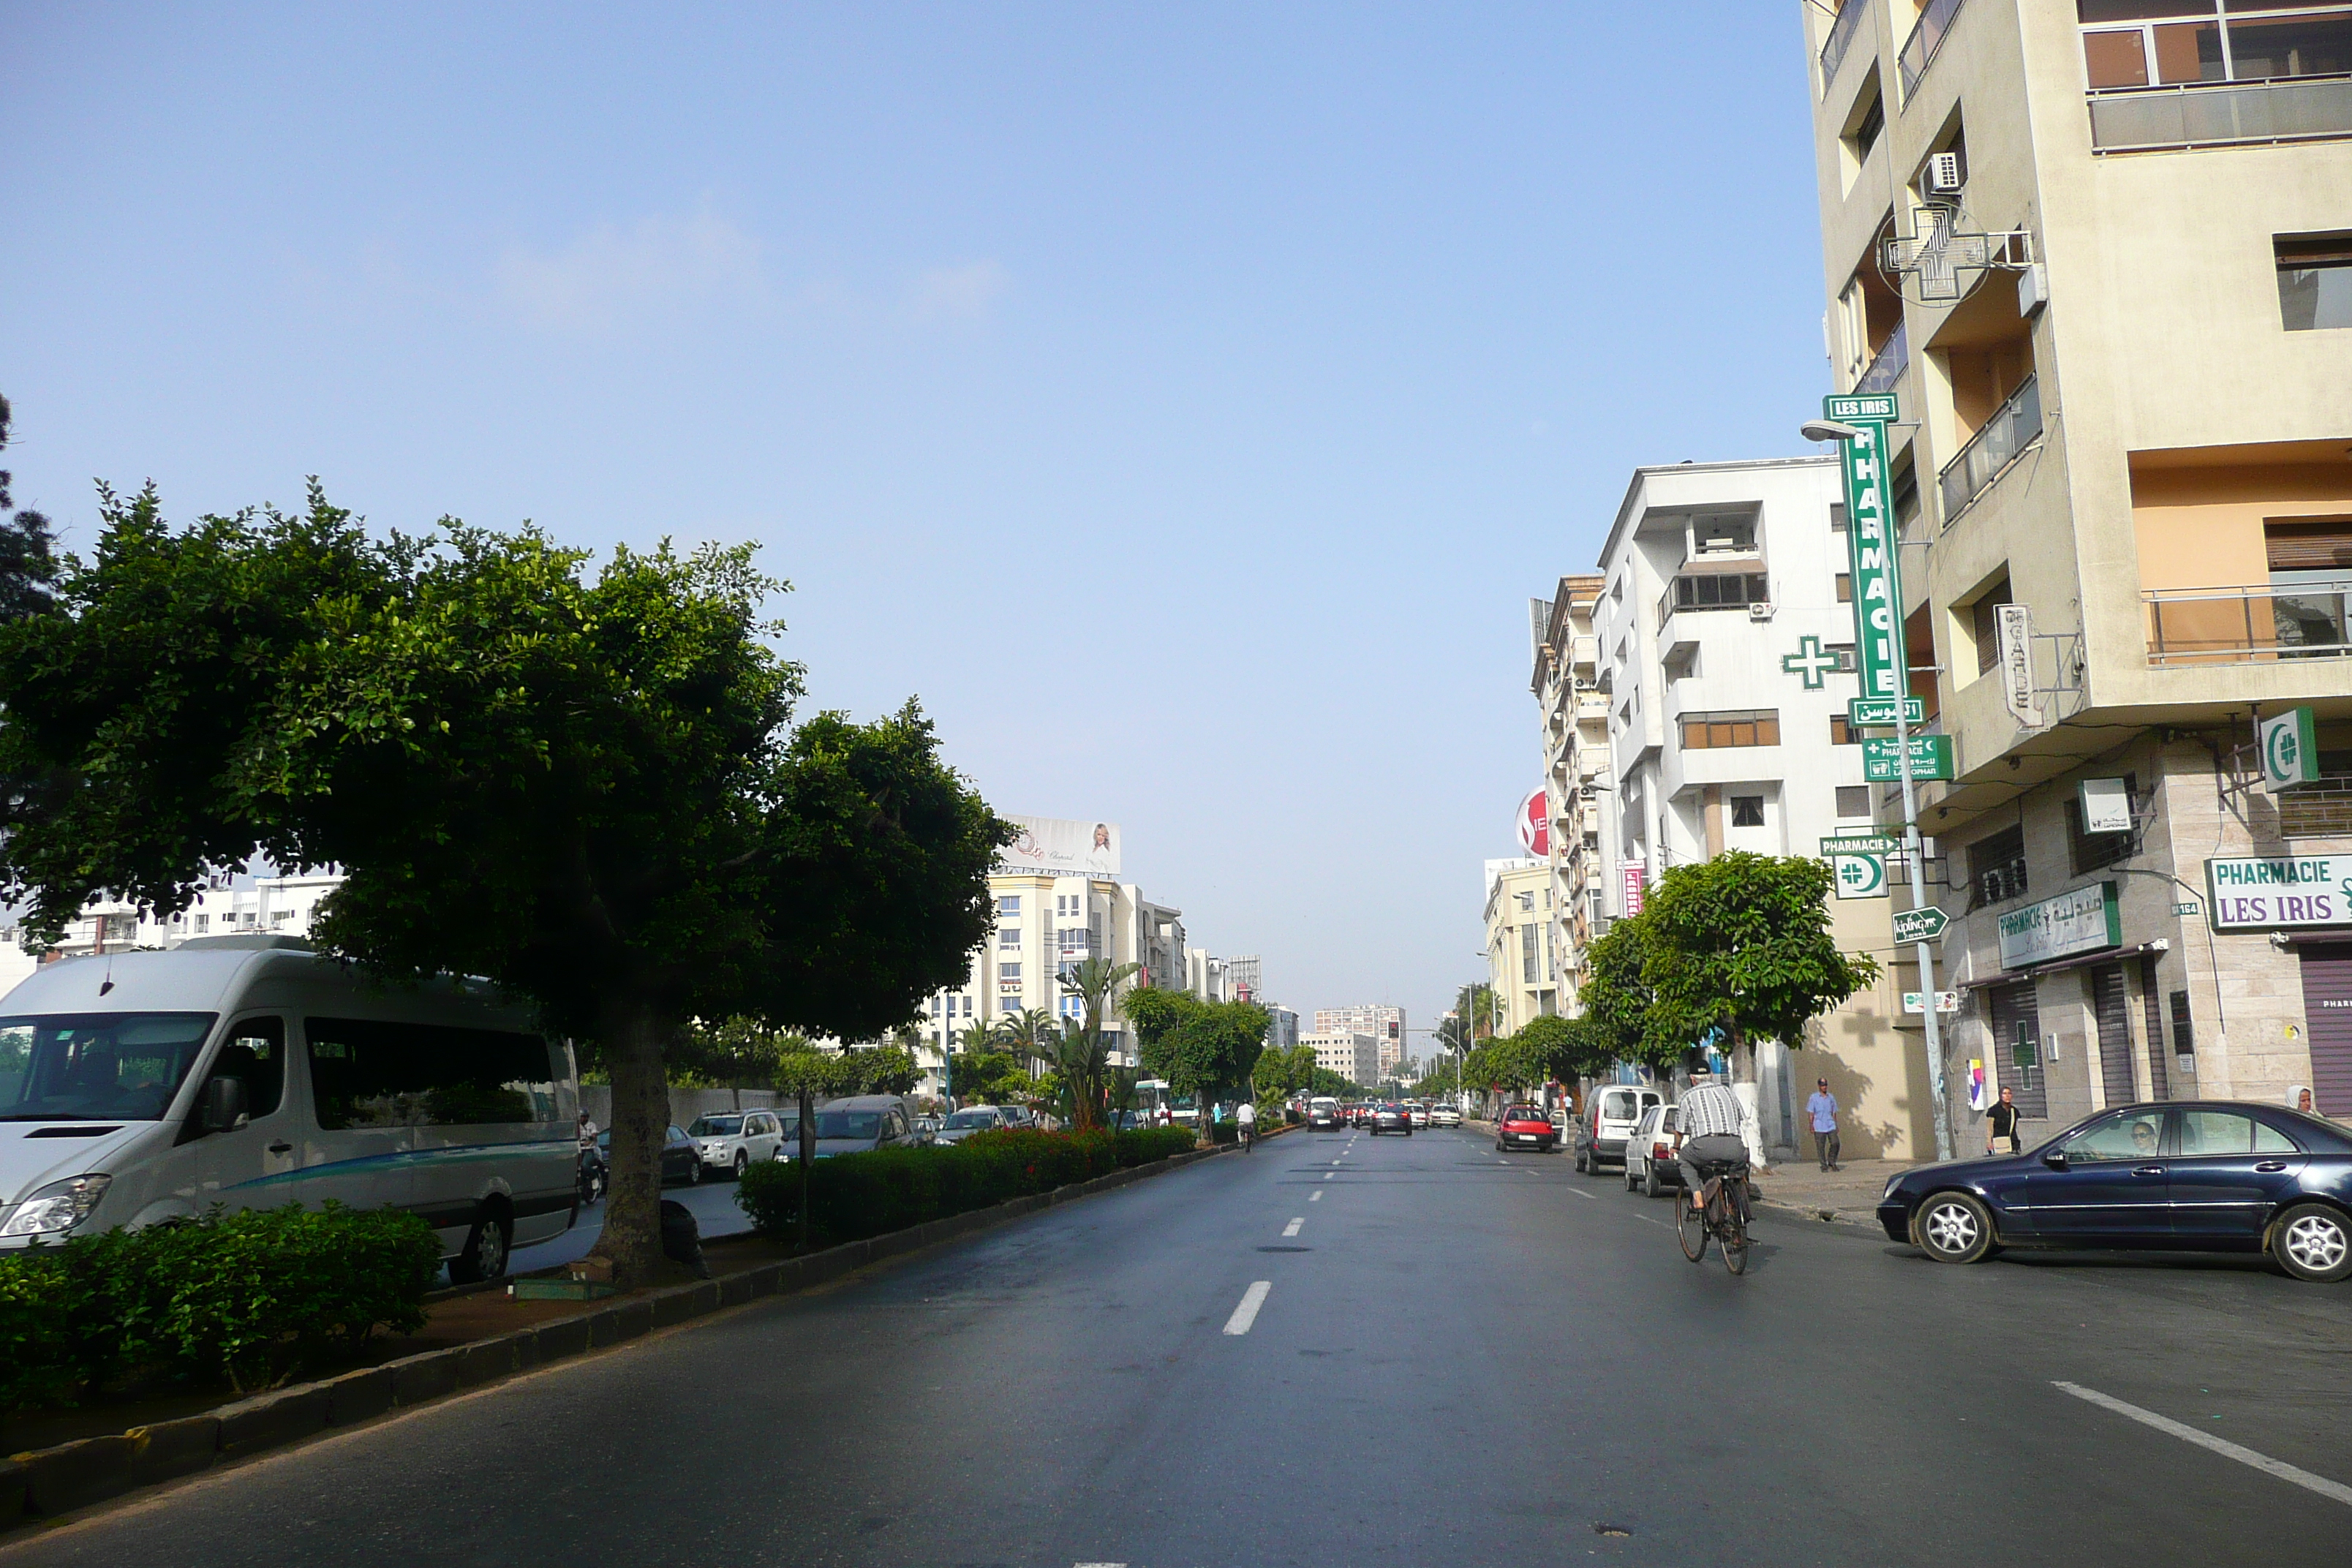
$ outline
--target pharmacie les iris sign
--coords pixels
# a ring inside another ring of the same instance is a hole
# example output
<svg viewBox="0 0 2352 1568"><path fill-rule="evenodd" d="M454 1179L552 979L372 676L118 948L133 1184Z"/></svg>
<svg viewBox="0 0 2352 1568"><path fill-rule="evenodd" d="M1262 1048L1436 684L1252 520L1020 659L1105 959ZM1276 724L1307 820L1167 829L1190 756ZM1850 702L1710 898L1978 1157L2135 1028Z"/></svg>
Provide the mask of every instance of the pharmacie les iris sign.
<svg viewBox="0 0 2352 1568"><path fill-rule="evenodd" d="M2352 925L2352 854L2301 857L2218 858L2206 861L2211 927L2217 931L2284 929Z"/></svg>

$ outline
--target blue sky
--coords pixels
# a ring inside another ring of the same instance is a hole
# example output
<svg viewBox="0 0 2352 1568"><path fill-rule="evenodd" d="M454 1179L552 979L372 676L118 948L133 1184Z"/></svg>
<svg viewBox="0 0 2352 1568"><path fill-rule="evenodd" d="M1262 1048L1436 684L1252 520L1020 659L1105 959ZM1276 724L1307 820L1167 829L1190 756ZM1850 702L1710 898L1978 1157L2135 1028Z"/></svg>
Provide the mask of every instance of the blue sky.
<svg viewBox="0 0 2352 1568"><path fill-rule="evenodd" d="M1121 821L1129 878L1182 910L1196 946L1263 954L1270 995L1294 1007L1396 1001L1423 1027L1479 968L1481 859L1515 852L1513 805L1540 777L1525 601L1590 562L1635 463L1790 454L1826 382L1804 54L1796 0L1468 6L898 5L782 8L96 6L16 3L0 11L0 387L17 406L16 494L88 544L94 479L157 482L173 516L299 500L307 473L380 527L534 520L570 542L751 538L795 591L779 606L819 705L870 716L919 695L955 763L1002 809Z"/></svg>

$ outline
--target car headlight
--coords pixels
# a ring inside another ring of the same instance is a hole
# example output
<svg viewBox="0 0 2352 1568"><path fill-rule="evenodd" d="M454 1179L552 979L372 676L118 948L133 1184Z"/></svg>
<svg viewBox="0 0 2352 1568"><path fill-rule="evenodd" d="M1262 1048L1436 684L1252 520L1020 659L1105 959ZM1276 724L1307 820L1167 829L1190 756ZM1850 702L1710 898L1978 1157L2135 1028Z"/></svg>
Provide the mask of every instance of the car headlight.
<svg viewBox="0 0 2352 1568"><path fill-rule="evenodd" d="M1906 1173L1898 1172L1888 1179L1882 1194L1882 1203L1891 1198L1895 1189Z"/></svg>
<svg viewBox="0 0 2352 1568"><path fill-rule="evenodd" d="M76 1226L88 1217L111 1183L111 1176L102 1173L90 1173L46 1185L21 1201L0 1227L0 1238L61 1234Z"/></svg>

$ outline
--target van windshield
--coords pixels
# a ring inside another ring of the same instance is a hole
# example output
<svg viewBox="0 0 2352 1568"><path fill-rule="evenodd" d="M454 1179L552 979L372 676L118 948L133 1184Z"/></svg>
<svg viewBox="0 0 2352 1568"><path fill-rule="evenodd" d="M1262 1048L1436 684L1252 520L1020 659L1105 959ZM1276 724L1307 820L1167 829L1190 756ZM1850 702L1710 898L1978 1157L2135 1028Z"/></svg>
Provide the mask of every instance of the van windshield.
<svg viewBox="0 0 2352 1568"><path fill-rule="evenodd" d="M881 1113L877 1111L842 1111L822 1110L814 1115L815 1133L819 1139L842 1139L870 1140L878 1136L881 1125Z"/></svg>
<svg viewBox="0 0 2352 1568"><path fill-rule="evenodd" d="M0 1018L0 1121L160 1121L196 1059L217 1015L191 1013L114 1013Z"/></svg>
<svg viewBox="0 0 2352 1568"><path fill-rule="evenodd" d="M688 1137L712 1137L733 1136L740 1134L743 1129L743 1118L740 1116L726 1115L700 1117L688 1130Z"/></svg>

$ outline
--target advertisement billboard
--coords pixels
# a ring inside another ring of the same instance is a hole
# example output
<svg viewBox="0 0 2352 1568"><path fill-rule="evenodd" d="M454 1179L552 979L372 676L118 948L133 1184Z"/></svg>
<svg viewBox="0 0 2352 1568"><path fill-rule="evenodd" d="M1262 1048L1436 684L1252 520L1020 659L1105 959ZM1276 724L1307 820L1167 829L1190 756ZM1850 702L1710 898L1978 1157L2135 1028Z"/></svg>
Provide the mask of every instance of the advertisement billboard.
<svg viewBox="0 0 2352 1568"><path fill-rule="evenodd" d="M1519 809L1517 828L1519 839L1526 853L1538 858L1549 857L1549 816L1547 788L1539 785L1524 799Z"/></svg>
<svg viewBox="0 0 2352 1568"><path fill-rule="evenodd" d="M1019 838L1001 851L997 869L1003 873L1066 876L1116 876L1120 870L1120 832L1118 825L1098 821L1059 819L1002 814L1021 830Z"/></svg>

